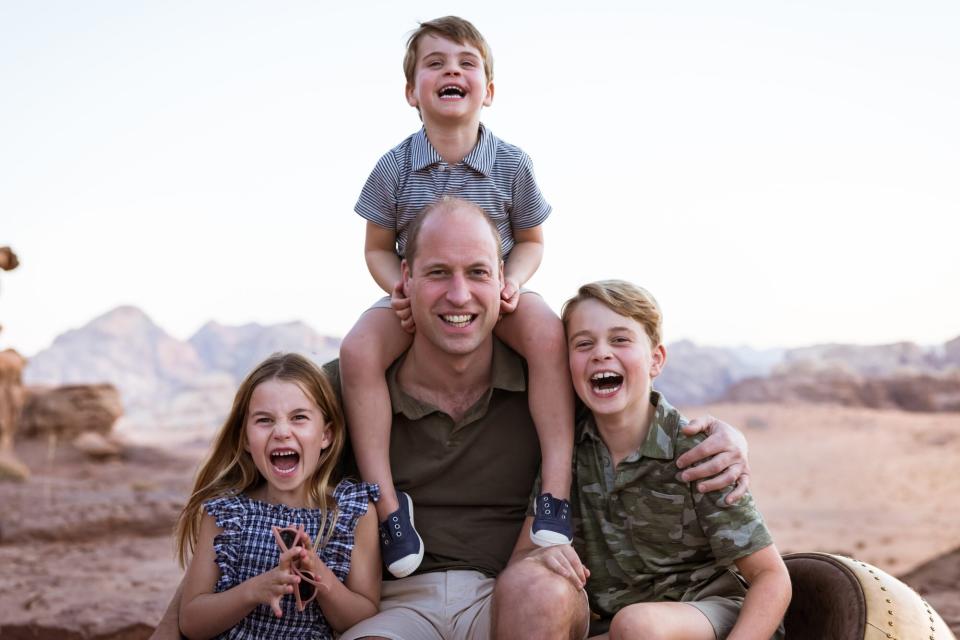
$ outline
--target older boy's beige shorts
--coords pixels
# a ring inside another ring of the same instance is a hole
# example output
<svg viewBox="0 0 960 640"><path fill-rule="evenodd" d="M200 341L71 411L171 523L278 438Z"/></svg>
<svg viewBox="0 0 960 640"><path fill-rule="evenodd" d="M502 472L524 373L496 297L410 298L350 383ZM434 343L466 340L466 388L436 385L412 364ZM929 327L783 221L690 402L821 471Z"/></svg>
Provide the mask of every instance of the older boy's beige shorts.
<svg viewBox="0 0 960 640"><path fill-rule="evenodd" d="M378 300L370 307L367 310L383 308L386 309L392 309L391 304L391 296L384 296ZM525 294L532 293L538 295L536 292L525 288L521 288L520 293Z"/></svg>
<svg viewBox="0 0 960 640"><path fill-rule="evenodd" d="M397 580L384 581L382 585L380 613L355 625L340 636L340 640L355 640L366 637L382 637L395 640L488 640L491 636L492 623L491 606L495 580L475 571L465 570L453 570L418 575Z"/></svg>
<svg viewBox="0 0 960 640"><path fill-rule="evenodd" d="M709 621L712 626L717 640L725 640L737 621L744 599L743 595L735 595L738 588L735 583L739 580L731 571L721 578L716 580L697 595L695 600L682 602L699 610ZM607 618L592 621L590 631L592 636L608 632L611 619ZM784 626L782 622L776 632L771 636L771 640L783 640L785 636Z"/></svg>

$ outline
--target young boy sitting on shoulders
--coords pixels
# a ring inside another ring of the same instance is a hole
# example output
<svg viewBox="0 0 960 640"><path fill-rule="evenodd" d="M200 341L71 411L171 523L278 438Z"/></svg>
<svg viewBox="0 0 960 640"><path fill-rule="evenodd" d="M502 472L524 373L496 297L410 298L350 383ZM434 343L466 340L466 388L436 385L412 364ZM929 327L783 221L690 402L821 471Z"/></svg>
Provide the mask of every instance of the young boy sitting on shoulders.
<svg viewBox="0 0 960 640"><path fill-rule="evenodd" d="M552 210L537 187L529 157L521 150L496 138L480 121L480 109L493 103L493 60L484 37L466 20L450 16L423 23L409 38L404 63L407 102L417 109L424 126L382 157L367 180L354 210L367 220L365 254L369 271L383 290L389 295L364 313L342 343L340 353L344 406L358 468L365 481L380 485L381 498L375 505L381 525L382 555L390 573L399 578L414 572L423 558L424 542L412 524L415 489L409 493L395 490L389 463L391 404L384 371L409 347L414 326L400 283L400 264L405 252L408 226L423 208L445 196L461 197L480 206L495 223L502 237L505 285L501 293L501 318L495 334L526 359L528 365L530 409L541 447L543 492L537 499L537 513L531 537L540 546L569 543L573 538L569 501L571 460L573 448L573 393L566 375L566 358L563 328L559 319L538 295L520 289L539 267L543 251L542 224ZM458 332L467 333L476 316L471 310L472 300L447 300L439 308L454 343Z"/></svg>
<svg viewBox="0 0 960 640"><path fill-rule="evenodd" d="M704 494L679 479L675 459L701 441L703 436L685 436L680 429L687 421L651 384L664 367L667 352L661 341L661 311L648 291L624 281L612 280L586 284L563 306L562 319L566 329L570 371L575 391L588 410L577 424L573 508L578 529L574 545L590 576L586 586L592 609L602 619L592 629L610 640L667 639L766 639L783 637L782 619L792 594L789 575L750 494L732 506L723 505L727 490ZM728 567L735 563L739 575Z"/></svg>

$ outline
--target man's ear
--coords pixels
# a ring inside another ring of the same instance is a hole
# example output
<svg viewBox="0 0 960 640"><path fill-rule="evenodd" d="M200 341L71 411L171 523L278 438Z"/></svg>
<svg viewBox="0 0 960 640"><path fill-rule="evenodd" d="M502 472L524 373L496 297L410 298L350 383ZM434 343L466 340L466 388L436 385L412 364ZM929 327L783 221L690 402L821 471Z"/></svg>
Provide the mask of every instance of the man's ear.
<svg viewBox="0 0 960 640"><path fill-rule="evenodd" d="M651 378L655 378L661 373L663 368L665 365L667 357L665 346L661 343L651 351L652 361L650 372Z"/></svg>
<svg viewBox="0 0 960 640"><path fill-rule="evenodd" d="M402 259L401 264L401 279L403 291L405 297L409 297L409 283L411 276L410 269L410 265L406 259Z"/></svg>
<svg viewBox="0 0 960 640"><path fill-rule="evenodd" d="M499 278L501 291L505 283L505 272L504 270L505 264L502 258L499 262Z"/></svg>

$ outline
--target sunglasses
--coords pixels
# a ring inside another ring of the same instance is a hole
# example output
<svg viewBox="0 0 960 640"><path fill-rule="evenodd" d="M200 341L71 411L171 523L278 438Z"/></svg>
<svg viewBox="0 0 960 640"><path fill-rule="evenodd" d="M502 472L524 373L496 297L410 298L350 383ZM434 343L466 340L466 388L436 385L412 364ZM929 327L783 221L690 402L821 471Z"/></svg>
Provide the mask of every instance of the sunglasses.
<svg viewBox="0 0 960 640"><path fill-rule="evenodd" d="M298 612L303 611L306 607L317 595L320 582L312 572L300 567L300 560L295 560L291 566L292 573L302 578L294 592ZM273 525L272 531L278 546L282 554L295 546L299 546L316 551L316 546L311 544L309 536L305 531L303 524L291 525L281 528Z"/></svg>

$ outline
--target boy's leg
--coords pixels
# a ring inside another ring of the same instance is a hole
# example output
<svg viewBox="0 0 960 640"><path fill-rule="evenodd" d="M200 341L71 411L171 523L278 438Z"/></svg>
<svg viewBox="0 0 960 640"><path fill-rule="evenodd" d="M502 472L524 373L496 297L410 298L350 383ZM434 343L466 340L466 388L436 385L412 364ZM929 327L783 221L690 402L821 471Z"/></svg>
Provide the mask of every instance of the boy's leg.
<svg viewBox="0 0 960 640"><path fill-rule="evenodd" d="M542 506L545 493L560 501L568 501L570 496L574 430L573 421L574 406L572 385L570 379L564 330L561 321L540 296L531 292L524 292L514 313L502 317L495 330L496 335L526 359L529 372L529 404L540 444L542 461L541 474L541 496L537 501L538 517L534 527L534 541L542 546L572 542L572 523L569 518L569 506L550 501L551 510L565 512L568 531L563 533L568 540L552 539L548 532L543 539L541 531L543 513Z"/></svg>
<svg viewBox="0 0 960 640"><path fill-rule="evenodd" d="M392 410L385 374L387 369L410 345L412 337L401 328L399 320L392 309L375 306L364 313L341 343L340 352L340 369L344 411L358 468L364 481L379 484L381 497L375 504L382 533L386 519L399 519L395 525L407 531L406 519L411 520L410 527L412 531L412 511L406 494L402 507L393 483L389 455ZM418 566L424 550L419 542L419 557L412 558L405 544L399 558L390 546L390 536L381 534L385 563L398 578L408 574Z"/></svg>
<svg viewBox="0 0 960 640"><path fill-rule="evenodd" d="M690 604L677 602L660 602L656 603L642 603L626 606L614 616L609 629L609 640L715 640L716 636L713 626L705 614Z"/></svg>

